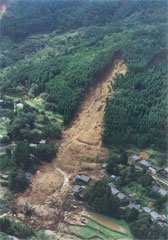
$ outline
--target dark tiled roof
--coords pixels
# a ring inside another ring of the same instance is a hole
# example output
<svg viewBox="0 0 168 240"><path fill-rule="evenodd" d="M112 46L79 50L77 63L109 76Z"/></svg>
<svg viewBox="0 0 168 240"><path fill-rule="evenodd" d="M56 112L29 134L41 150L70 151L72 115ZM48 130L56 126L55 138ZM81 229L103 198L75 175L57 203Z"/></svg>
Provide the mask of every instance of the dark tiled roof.
<svg viewBox="0 0 168 240"><path fill-rule="evenodd" d="M133 209L133 208L139 211L140 212L142 212L141 207L140 205L134 203L130 203L128 206L128 208Z"/></svg>
<svg viewBox="0 0 168 240"><path fill-rule="evenodd" d="M88 176L83 174L81 175L77 175L76 178L81 180L87 183L89 182L91 178Z"/></svg>
<svg viewBox="0 0 168 240"><path fill-rule="evenodd" d="M147 207L143 207L143 210L147 213L149 213L153 210L151 208Z"/></svg>
<svg viewBox="0 0 168 240"><path fill-rule="evenodd" d="M73 192L77 192L78 193L82 191L84 189L79 185L74 185L72 189Z"/></svg>

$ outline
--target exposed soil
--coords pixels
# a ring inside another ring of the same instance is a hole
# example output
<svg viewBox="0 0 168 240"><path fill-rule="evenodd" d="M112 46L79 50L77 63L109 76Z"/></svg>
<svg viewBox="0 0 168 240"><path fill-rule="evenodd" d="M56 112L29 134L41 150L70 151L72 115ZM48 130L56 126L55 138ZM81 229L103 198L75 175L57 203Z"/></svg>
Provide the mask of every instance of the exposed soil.
<svg viewBox="0 0 168 240"><path fill-rule="evenodd" d="M91 218L99 223L108 227L117 231L124 233L128 232L127 231L125 228L113 222L102 216L97 215L93 213L89 213Z"/></svg>
<svg viewBox="0 0 168 240"><path fill-rule="evenodd" d="M149 160L150 154L146 152L145 152L140 152L139 155L139 157L147 160L148 158Z"/></svg>
<svg viewBox="0 0 168 240"><path fill-rule="evenodd" d="M18 197L17 202L18 205L27 202L34 204L36 217L46 226L46 225L50 226L49 222L52 222L55 216L55 221L60 220L63 218L61 211L65 211L65 206L62 207L63 204L69 207L64 203L69 201L67 195L71 188L71 184L74 179L75 175L82 171L86 172L93 178L101 177L103 171L100 163L104 161L108 150L102 146L102 139L101 135L103 131L103 119L105 106L107 97L112 97L112 93L109 92L109 86L111 86L111 82L116 74L125 74L127 69L125 64L121 63L121 60L116 60L108 75L92 89L86 95L85 99L82 103L80 108L73 122L63 133L63 137L60 144L57 156L50 164L43 165L38 173L34 177L30 186L22 195ZM47 219L47 222L44 220Z"/></svg>

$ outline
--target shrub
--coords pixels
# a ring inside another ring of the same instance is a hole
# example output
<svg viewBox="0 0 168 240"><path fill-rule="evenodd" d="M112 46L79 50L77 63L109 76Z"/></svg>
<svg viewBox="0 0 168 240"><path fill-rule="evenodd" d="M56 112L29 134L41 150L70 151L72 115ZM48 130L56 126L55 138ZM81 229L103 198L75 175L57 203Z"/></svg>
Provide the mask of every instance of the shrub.
<svg viewBox="0 0 168 240"><path fill-rule="evenodd" d="M5 136L1 138L0 141L1 144L6 144L10 143L10 139L9 136Z"/></svg>
<svg viewBox="0 0 168 240"><path fill-rule="evenodd" d="M15 167L10 170L9 179L9 183L8 185L11 190L19 192L23 192L26 188L28 185L28 180L27 180L25 172L22 169L16 168Z"/></svg>
<svg viewBox="0 0 168 240"><path fill-rule="evenodd" d="M21 238L25 238L30 237L32 236L34 232L33 229L22 223L18 222L17 223L10 219L6 217L2 218L0 218L0 221L1 231L4 233L15 236Z"/></svg>

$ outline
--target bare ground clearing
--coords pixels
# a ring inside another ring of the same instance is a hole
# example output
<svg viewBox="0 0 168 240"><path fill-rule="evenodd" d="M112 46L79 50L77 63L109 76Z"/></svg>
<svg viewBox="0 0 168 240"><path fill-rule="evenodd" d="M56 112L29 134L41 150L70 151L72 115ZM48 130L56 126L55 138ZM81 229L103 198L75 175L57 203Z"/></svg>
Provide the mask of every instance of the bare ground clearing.
<svg viewBox="0 0 168 240"><path fill-rule="evenodd" d="M116 60L113 65L107 76L92 89L86 95L85 99L82 103L78 112L73 122L63 133L63 137L60 144L59 151L56 158L49 164L43 165L33 179L32 183L24 193L17 198L17 205L23 204L26 202L34 204L35 212L37 219L46 226L51 226L51 223L57 214L60 221L63 217L61 212L66 211L62 206L66 200L70 189L69 179L71 183L78 172L85 171L92 176L97 177L101 177L101 170L102 168L100 162L104 161L108 150L102 146L101 135L103 131L103 119L105 106L107 97L112 97L112 93L109 92L109 88L116 74L125 74L127 69L125 64L121 63L121 60ZM54 200L56 204L51 204Z"/></svg>

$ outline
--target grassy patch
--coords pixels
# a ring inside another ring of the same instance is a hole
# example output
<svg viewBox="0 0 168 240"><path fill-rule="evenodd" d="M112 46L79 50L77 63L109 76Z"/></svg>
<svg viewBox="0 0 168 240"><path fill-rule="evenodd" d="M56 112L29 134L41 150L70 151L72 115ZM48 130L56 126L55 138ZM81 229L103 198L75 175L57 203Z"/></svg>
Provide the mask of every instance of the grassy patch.
<svg viewBox="0 0 168 240"><path fill-rule="evenodd" d="M32 99L26 100L26 103L31 106L35 108L39 113L44 113L47 118L51 120L55 120L54 119L61 123L63 122L63 120L62 115L61 115L56 112L50 111L45 109L44 102L42 98L36 98ZM40 117L41 116L37 117L40 118Z"/></svg>
<svg viewBox="0 0 168 240"><path fill-rule="evenodd" d="M117 240L119 239L128 238L132 237L132 235L127 224L122 220L120 220L105 216L104 215L93 212L93 213L106 219L112 222L113 223L117 224L126 229L126 233L121 232L102 224L90 218L88 218L88 220L84 226L74 225L69 226L69 230L75 234L79 237L83 239L91 239L89 238L96 239L102 239L104 240L109 239L113 239Z"/></svg>

